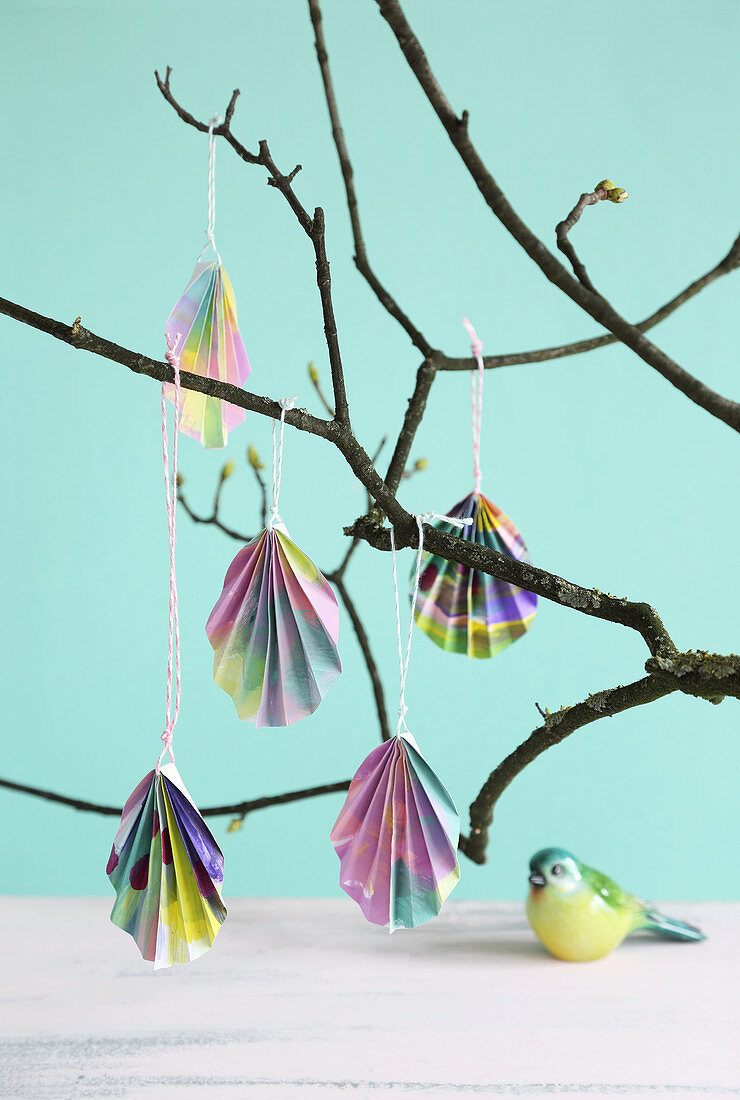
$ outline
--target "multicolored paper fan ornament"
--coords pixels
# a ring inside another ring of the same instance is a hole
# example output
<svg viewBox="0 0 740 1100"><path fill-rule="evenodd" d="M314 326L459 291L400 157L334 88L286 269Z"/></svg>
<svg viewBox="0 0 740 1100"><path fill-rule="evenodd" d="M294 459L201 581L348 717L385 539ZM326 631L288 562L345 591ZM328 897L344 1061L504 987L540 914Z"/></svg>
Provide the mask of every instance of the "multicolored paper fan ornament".
<svg viewBox="0 0 740 1100"><path fill-rule="evenodd" d="M222 593L207 622L206 631L214 651L214 681L233 698L240 719L254 721L257 727L286 726L313 713L340 674L341 664L337 648L339 621L338 603L331 587L314 563L292 541L278 514L282 461L285 410L293 406L293 398L281 401L279 456L276 453L276 424L273 428L273 501L267 528L238 552L227 572Z"/></svg>
<svg viewBox="0 0 740 1100"><path fill-rule="evenodd" d="M435 917L461 877L456 853L459 836L459 815L450 794L422 755L406 724L405 687L408 673L413 627L413 603L405 656L402 649L395 544L391 528L394 584L401 682L397 729L394 738L371 751L354 776L344 805L331 832L331 840L340 860L340 886L359 905L368 922L389 926L390 930L415 927ZM416 562L416 580L418 585L423 542L422 517L416 516L420 539Z"/></svg>
<svg viewBox="0 0 740 1100"><path fill-rule="evenodd" d="M226 916L226 909L220 895L223 878L223 855L185 788L174 764L168 763L144 777L126 803L107 867L107 873L116 891L117 897L111 915L112 922L133 937L144 959L154 962L156 968L194 960L208 950Z"/></svg>
<svg viewBox="0 0 740 1100"><path fill-rule="evenodd" d="M132 936L144 958L154 962L155 969L194 960L208 950L227 914L221 895L223 876L223 855L177 773L172 745L173 731L179 715L181 687L178 602L175 565L178 431L174 430L172 479L169 470L165 387L163 383L161 401L163 452L170 553L169 641L165 730L161 738L163 747L155 768L142 779L125 804L106 870L117 896L111 915L112 922ZM177 351L179 334L176 343L168 339L167 357L174 371L175 424L180 406L180 372ZM172 708L174 654L175 696ZM170 763L162 765L165 753L169 753Z"/></svg>
<svg viewBox="0 0 740 1100"><path fill-rule="evenodd" d="M496 655L528 630L536 613L537 597L526 590L477 570L432 554L425 554L415 612L416 624L442 649L476 658L487 658ZM476 389L476 372L471 372L475 487L473 492L450 509L449 517L470 517L460 533L461 537L521 561L529 561L527 548L520 533L509 517L481 493L480 444L484 369L481 344L468 320L463 320L470 335L473 354L477 364L477 394ZM452 534L453 529L450 523L441 518L433 525Z"/></svg>
<svg viewBox="0 0 740 1100"><path fill-rule="evenodd" d="M209 122L209 161L207 242L199 257L188 285L167 320L166 332L171 341L181 334L180 366L183 370L243 387L251 369L238 326L236 306L233 289L215 244L215 148L214 127L222 121L218 115ZM179 430L199 441L207 448L225 447L229 432L245 419L245 410L214 397L189 390L183 397L179 420ZM201 259L210 246L216 258L207 262ZM168 386L167 395L173 399L172 387Z"/></svg>

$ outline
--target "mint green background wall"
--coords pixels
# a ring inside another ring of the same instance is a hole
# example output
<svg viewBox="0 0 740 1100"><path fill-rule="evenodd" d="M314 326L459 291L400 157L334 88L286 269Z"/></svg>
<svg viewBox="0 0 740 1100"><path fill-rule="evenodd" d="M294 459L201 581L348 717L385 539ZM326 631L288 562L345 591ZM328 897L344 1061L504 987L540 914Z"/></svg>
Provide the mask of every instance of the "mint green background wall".
<svg viewBox="0 0 740 1100"><path fill-rule="evenodd" d="M207 140L184 126L158 95L151 71L172 64L175 93L202 118L224 107L233 86L242 88L235 130L250 148L265 135L280 166L304 165L295 187L306 205L326 208L337 312L356 430L368 449L398 426L419 358L353 270L347 218L303 0L233 5L3 5L3 294L152 355L161 354L163 321L190 273L204 228ZM166 639L167 555L156 384L2 318L3 454L2 610L4 627L2 776L119 804L157 756L162 720ZM721 258L737 232L736 47L740 12L733 3L622 2L617 10L580 3L554 4L408 2L408 11L455 106L471 110L474 140L521 214L545 240L582 190L608 174L632 193L627 205L587 211L576 242L598 284L629 317L641 317ZM486 489L524 531L536 563L585 584L655 603L680 646L737 649L738 439L620 346L586 356L488 374L483 448ZM464 355L463 313L473 318L489 351L524 349L579 338L596 329L545 280L489 214L427 107L371 0L326 0L326 30L372 258L379 272L434 344ZM643 892L672 897L736 896L738 746L738 710L676 696L580 732L529 770L501 800L487 868L465 864L457 897L518 897L523 891L526 859L540 844L563 843ZM237 723L230 700L211 683L211 651L202 629L236 545L181 518L179 548L184 688L176 751L182 774L202 806L347 777L377 740L370 693L348 621L341 622L345 674L314 717L286 730L262 731ZM531 635L488 664L443 654L417 634L410 680L410 727L464 809L490 768L537 724L535 701L552 708L640 675L647 651L634 633L543 603ZM217 237L237 293L255 391L316 405L304 371L309 357L326 364L311 250L282 199L255 170L219 147ZM1 889L29 893L108 893L104 867L115 823L1 791ZM337 862L327 840L340 797L256 813L234 837L215 825L227 857L227 894L337 894ZM315 439L288 432L282 510L297 541L326 569L342 553L341 527L363 510L363 496L337 454ZM413 454L429 457L429 471L403 488L403 503L416 510L449 508L471 485L467 376L440 376ZM659 343L708 383L737 396L737 276L711 287L655 332ZM350 576L374 643L391 704L396 691L390 560L367 549L358 554ZM180 460L193 506L206 508L223 456L183 440ZM225 492L225 518L248 531L256 526L255 486L242 464ZM241 462L248 441L269 453L270 424L252 416L227 448Z"/></svg>

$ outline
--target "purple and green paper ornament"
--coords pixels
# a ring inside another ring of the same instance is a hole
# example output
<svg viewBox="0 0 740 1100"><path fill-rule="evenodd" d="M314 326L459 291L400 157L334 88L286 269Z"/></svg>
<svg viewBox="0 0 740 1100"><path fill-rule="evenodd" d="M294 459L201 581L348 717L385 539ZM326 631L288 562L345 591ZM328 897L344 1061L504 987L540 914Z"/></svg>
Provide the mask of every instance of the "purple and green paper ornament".
<svg viewBox="0 0 740 1100"><path fill-rule="evenodd" d="M424 554L415 611L416 624L441 649L475 658L491 658L523 635L531 626L537 607L537 597L533 593L483 572L433 554ZM527 547L519 531L509 517L481 493L480 445L484 368L481 344L468 320L463 320L471 338L471 347L478 371L471 371L471 392L475 487L473 492L453 506L448 513L450 517L469 517L459 532L444 517L434 521L433 526L523 562L529 561Z"/></svg>

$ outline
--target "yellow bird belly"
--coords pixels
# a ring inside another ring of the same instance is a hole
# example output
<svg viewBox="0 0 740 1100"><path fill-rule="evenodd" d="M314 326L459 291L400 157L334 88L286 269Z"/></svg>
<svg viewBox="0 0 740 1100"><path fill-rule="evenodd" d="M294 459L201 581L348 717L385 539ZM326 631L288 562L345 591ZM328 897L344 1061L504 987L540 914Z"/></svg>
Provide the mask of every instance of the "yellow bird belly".
<svg viewBox="0 0 740 1100"><path fill-rule="evenodd" d="M634 926L634 913L627 908L616 909L606 903L598 894L588 890L581 890L569 895L562 894L554 896L546 889L536 888L531 891L527 901L526 911L532 929L549 952L556 957L568 961L590 961L604 957L620 944Z"/></svg>

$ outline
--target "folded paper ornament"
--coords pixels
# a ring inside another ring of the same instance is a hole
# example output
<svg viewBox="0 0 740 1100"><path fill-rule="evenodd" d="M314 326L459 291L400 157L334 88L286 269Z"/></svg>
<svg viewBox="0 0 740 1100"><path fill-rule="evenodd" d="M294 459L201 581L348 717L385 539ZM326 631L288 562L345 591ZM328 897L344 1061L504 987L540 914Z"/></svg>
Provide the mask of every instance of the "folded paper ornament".
<svg viewBox="0 0 740 1100"><path fill-rule="evenodd" d="M422 755L407 730L371 751L352 780L347 798L330 835L340 861L340 886L359 905L368 922L389 926L391 930L415 927L435 917L460 878L457 850L460 819L451 796Z"/></svg>
<svg viewBox="0 0 740 1100"><path fill-rule="evenodd" d="M107 873L117 895L111 915L112 922L133 937L144 959L154 962L155 969L194 960L210 948L226 916L226 909L221 898L223 875L223 855L185 788L173 762L144 776L126 802L107 866Z"/></svg>
<svg viewBox="0 0 740 1100"><path fill-rule="evenodd" d="M490 575L432 554L424 554L415 613L417 625L442 649L478 658L493 657L526 632L535 616L537 598L534 594ZM529 560L527 549L520 533L509 518L481 493L473 493L450 509L449 516L473 518L460 531L444 520L436 520L433 525L439 529L525 562Z"/></svg>
<svg viewBox="0 0 740 1100"><path fill-rule="evenodd" d="M236 307L232 285L219 259L207 262L199 260L184 293L170 314L166 326L167 335L173 342L180 336L180 365L183 370L243 387L250 372L250 365L238 327ZM229 432L245 419L245 409L208 395L186 390L181 401L179 429L208 448L220 448L226 444ZM171 400L173 386L166 390Z"/></svg>
<svg viewBox="0 0 740 1100"><path fill-rule="evenodd" d="M240 719L256 722L256 726L286 726L314 712L342 670L337 648L339 619L337 599L320 570L292 541L282 523L274 523L238 552L226 574L223 590L207 622L206 631L214 651L214 681L232 697Z"/></svg>

